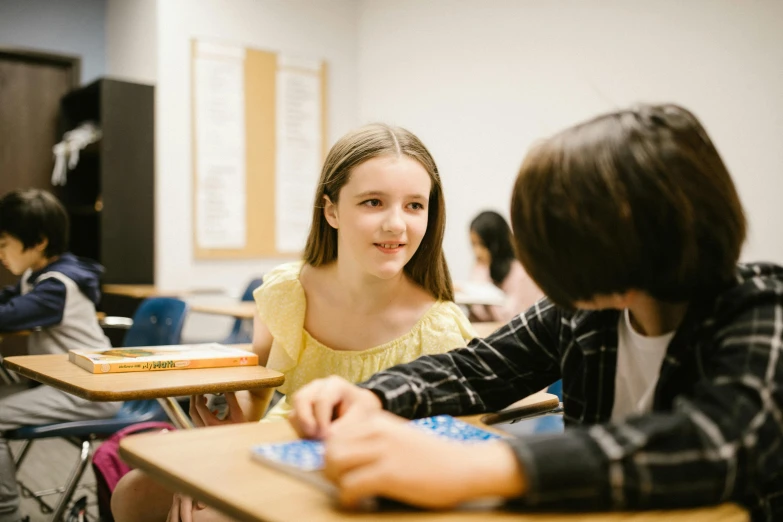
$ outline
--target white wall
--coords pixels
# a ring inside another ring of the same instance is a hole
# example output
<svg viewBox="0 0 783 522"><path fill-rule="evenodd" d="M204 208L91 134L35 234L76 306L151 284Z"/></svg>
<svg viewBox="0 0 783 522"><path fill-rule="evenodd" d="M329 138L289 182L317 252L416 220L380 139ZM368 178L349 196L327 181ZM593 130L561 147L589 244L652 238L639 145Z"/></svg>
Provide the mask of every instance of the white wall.
<svg viewBox="0 0 783 522"><path fill-rule="evenodd" d="M157 0L106 0L106 72L112 77L145 84L155 84L157 77Z"/></svg>
<svg viewBox="0 0 783 522"><path fill-rule="evenodd" d="M77 56L81 57L81 78L83 83L88 83L105 74L106 61L105 46L105 0L0 0L0 46L25 48Z"/></svg>
<svg viewBox="0 0 783 522"><path fill-rule="evenodd" d="M193 254L193 238L190 93L190 43L193 38L240 45L298 56L321 58L329 63L328 107L329 113L328 136L330 143L357 124L358 105L357 52L358 5L355 0L331 0L327 2L259 0L164 0L158 2L156 123L156 284L166 288L205 287L229 288L238 293L250 278L280 263L281 259L217 261L195 260Z"/></svg>
<svg viewBox="0 0 783 522"><path fill-rule="evenodd" d="M363 1L360 5L359 40L359 114L361 122L381 120L403 125L418 133L433 154L442 173L448 207L446 254L455 279L467 277L472 260L467 233L468 223L478 211L492 207L507 216L511 185L521 160L532 141L592 115L639 101L673 101L687 106L702 119L733 175L749 217L750 235L743 258L783 261L783 244L779 233L783 210L779 202L783 182L783 1L736 2L732 0L582 0L492 0L397 0L393 2Z"/></svg>

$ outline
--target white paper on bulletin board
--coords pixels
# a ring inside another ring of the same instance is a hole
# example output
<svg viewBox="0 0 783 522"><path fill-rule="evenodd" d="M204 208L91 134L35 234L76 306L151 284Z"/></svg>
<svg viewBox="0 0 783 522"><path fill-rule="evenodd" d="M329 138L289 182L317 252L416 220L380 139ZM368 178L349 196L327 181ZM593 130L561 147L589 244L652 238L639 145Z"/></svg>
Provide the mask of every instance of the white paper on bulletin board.
<svg viewBox="0 0 783 522"><path fill-rule="evenodd" d="M210 249L244 248L246 244L246 184L244 63L245 51L240 47L197 42L193 79L195 140L196 148L196 197L196 239L198 247Z"/></svg>
<svg viewBox="0 0 783 522"><path fill-rule="evenodd" d="M275 239L277 252L299 252L304 249L312 216L313 195L318 181L322 159L322 82L320 61L279 56L276 78L276 154L275 199L276 210Z"/></svg>

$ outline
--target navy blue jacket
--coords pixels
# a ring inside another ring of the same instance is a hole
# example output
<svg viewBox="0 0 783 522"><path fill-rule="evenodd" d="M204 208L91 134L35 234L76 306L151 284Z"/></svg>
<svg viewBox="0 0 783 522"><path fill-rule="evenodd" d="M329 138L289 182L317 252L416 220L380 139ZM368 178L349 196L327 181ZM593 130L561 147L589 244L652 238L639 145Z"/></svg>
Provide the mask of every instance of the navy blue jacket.
<svg viewBox="0 0 783 522"><path fill-rule="evenodd" d="M66 253L39 271L25 273L17 284L0 290L0 331L18 331L58 325L62 322L66 301L66 287L62 281L52 277L43 279L36 284L36 280L41 274L49 272L59 272L75 282L81 292L96 306L100 299L100 278L104 270L97 262ZM26 294L21 291L23 283L32 287Z"/></svg>

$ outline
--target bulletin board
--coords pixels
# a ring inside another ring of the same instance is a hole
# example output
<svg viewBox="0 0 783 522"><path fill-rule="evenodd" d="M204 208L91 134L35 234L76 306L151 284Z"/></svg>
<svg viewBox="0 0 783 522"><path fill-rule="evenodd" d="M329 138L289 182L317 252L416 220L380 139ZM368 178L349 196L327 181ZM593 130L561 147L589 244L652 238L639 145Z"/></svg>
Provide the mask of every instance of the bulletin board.
<svg viewBox="0 0 783 522"><path fill-rule="evenodd" d="M322 60L298 61L273 52L235 46L228 58L241 69L242 99L231 97L227 103L245 111L234 122L235 137L244 131L244 150L240 153L227 155L229 163L234 160L238 165L226 175L234 195L226 188L227 196L215 202L208 199L215 195L214 186L221 183L220 172L211 166L204 167L205 159L200 157L199 142L204 150L205 138L204 92L210 88L204 77L203 64L198 78L196 70L203 61L205 44L194 39L191 43L191 97L192 135L194 256L198 259L239 259L289 256L300 253L305 244L301 241L301 229L305 219L308 225L312 216L312 202L315 186L306 191L297 188L311 185L314 175L316 185L322 162L327 152L327 66ZM296 150L286 149L285 139L292 141L290 127L281 126L280 114L281 78L297 75L306 79L308 75L314 75L311 84L320 87L320 93L311 89L319 97L320 109L311 115L311 119L317 116L320 136L310 131L311 144L306 178L298 185L289 184L289 166L281 179L281 155L296 160ZM287 216L299 221L293 229L297 230L295 241L283 242L279 213L283 205L288 205ZM288 195L293 195L302 209L305 197L309 202L307 211L292 212L290 200L277 184L287 184ZM210 210L217 219L227 221L212 230L203 231L216 221L209 217ZM242 164L240 157L244 157L244 187L238 186ZM221 238L232 234L234 244L221 245ZM234 74L232 90L236 90L240 74ZM226 212L219 212L222 204L232 219L224 219ZM244 227L244 242L237 232ZM212 168L208 178L204 174L207 168ZM220 226L225 226L225 233L221 233ZM306 67L300 67L298 63L306 63ZM282 127L284 136L279 136Z"/></svg>

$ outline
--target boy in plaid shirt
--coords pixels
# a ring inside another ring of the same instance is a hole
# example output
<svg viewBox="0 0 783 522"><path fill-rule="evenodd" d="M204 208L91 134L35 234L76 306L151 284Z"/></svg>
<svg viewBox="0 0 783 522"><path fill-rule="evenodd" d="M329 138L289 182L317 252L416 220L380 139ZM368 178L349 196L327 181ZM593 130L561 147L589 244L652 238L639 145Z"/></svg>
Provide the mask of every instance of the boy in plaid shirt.
<svg viewBox="0 0 783 522"><path fill-rule="evenodd" d="M519 259L547 296L486 339L475 339L467 347L390 368L356 387L335 377L316 381L297 393L291 422L302 436L326 438L327 474L338 484L344 504L353 505L365 497L380 495L427 507L450 507L479 497L502 497L529 509L630 510L679 508L733 501L745 505L755 520L783 520L783 268L769 264L737 264L746 231L745 217L731 177L702 125L691 112L674 105L646 105L605 115L563 131L535 147L523 163L512 195L511 214ZM566 430L563 434L531 436L467 447L420 433L381 409L409 419L439 414L463 415L495 411L562 378Z"/></svg>

